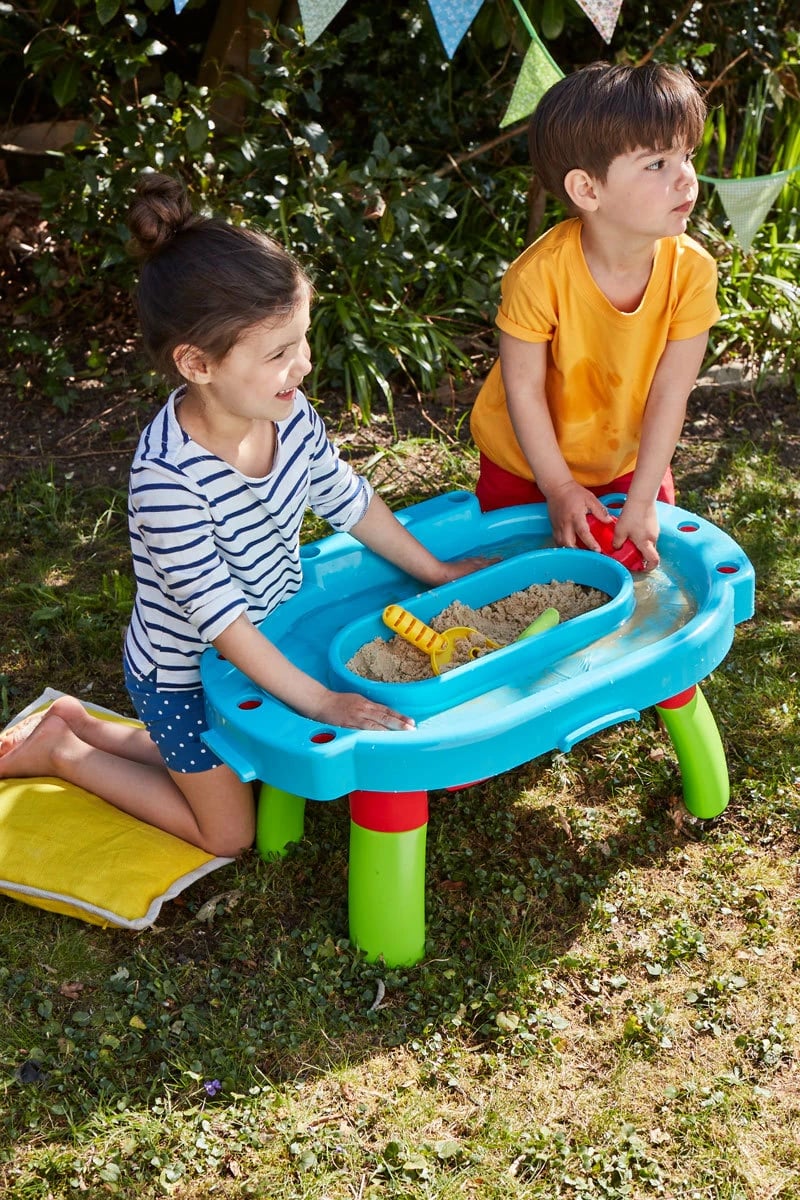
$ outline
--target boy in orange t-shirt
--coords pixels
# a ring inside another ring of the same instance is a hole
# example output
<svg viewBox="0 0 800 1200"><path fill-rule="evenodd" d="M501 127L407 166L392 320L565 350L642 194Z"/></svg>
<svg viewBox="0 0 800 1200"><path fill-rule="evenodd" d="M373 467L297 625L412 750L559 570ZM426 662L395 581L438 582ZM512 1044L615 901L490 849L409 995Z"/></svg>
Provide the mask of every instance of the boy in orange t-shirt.
<svg viewBox="0 0 800 1200"><path fill-rule="evenodd" d="M675 503L670 463L684 420L687 400L704 357L709 329L718 318L715 261L684 232L698 194L692 156L704 128L705 104L693 81L681 70L657 64L635 67L594 64L558 82L542 97L530 121L529 146L534 171L545 187L565 203L573 216L555 226L524 251L505 273L499 314L500 354L478 396L471 417L472 434L481 454L477 496L484 511L515 504L546 501L557 545L599 547L586 522L587 513L611 520L597 496L610 492L627 493L614 533L615 548L630 537L650 569L658 565L656 499Z"/></svg>

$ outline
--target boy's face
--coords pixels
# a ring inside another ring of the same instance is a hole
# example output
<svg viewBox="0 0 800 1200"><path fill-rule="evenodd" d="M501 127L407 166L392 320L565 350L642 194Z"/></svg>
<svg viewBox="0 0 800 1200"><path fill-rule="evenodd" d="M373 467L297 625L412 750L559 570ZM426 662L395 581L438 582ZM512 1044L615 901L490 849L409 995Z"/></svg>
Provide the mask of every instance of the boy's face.
<svg viewBox="0 0 800 1200"><path fill-rule="evenodd" d="M604 182L593 181L598 202L597 211L608 221L622 230L656 238L684 233L698 194L697 179L692 161L694 150L683 146L674 146L668 149L654 149L638 148L612 159Z"/></svg>

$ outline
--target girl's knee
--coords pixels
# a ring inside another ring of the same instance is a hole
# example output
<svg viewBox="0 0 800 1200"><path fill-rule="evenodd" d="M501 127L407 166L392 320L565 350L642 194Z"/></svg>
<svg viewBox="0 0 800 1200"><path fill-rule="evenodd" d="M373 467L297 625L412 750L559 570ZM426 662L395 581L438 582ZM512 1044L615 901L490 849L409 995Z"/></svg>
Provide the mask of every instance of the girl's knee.
<svg viewBox="0 0 800 1200"><path fill-rule="evenodd" d="M253 845L255 838L255 822L251 827L246 827L233 830L226 830L209 835L205 848L207 852L220 857L238 858L245 854Z"/></svg>
<svg viewBox="0 0 800 1200"><path fill-rule="evenodd" d="M93 719L78 699L71 696L61 696L54 701L48 710L47 716L58 717L71 728L76 731L85 721Z"/></svg>

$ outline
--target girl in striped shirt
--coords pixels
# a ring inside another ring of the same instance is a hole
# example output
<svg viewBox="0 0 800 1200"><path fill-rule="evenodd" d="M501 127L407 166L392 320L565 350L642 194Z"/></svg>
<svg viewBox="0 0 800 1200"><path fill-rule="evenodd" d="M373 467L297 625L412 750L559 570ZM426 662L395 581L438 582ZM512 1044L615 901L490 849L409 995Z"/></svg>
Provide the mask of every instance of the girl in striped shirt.
<svg viewBox="0 0 800 1200"><path fill-rule="evenodd" d="M414 725L410 719L358 694L335 693L294 666L257 628L265 616L301 586L299 529L307 507L428 586L442 584L487 564L483 558L444 563L433 556L403 527L364 478L343 463L299 385L311 368L308 340L311 285L296 260L264 234L194 214L178 181L153 173L142 176L129 217L133 247L142 262L137 298L144 344L158 370L177 384L166 404L142 434L130 474L129 529L137 592L123 652L126 684L143 729L93 718L72 696L57 699L39 723L0 745L0 776L55 775L95 793L120 808L216 855L235 855L250 845L254 836L254 793L201 742L205 721L199 662L209 644L262 688L309 718L338 726L401 731Z"/></svg>

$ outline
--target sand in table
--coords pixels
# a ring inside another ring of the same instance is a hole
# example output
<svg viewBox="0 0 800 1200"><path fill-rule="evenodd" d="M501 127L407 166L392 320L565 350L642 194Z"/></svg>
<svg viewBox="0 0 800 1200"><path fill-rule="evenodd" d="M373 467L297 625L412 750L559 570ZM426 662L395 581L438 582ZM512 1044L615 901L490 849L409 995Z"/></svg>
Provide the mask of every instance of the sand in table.
<svg viewBox="0 0 800 1200"><path fill-rule="evenodd" d="M474 647L480 655L493 652L485 648L485 639L489 638L503 646L514 641L525 628L549 607L557 608L562 622L606 604L609 598L605 593L576 583L555 581L549 584L536 584L477 609L471 608L456 600L428 622L438 632L461 626L477 629L480 637L458 641L450 663L442 671L453 669L471 660ZM348 669L359 676L375 681L393 683L418 681L431 678L433 674L429 656L397 636L387 641L379 637L361 647L347 664Z"/></svg>

